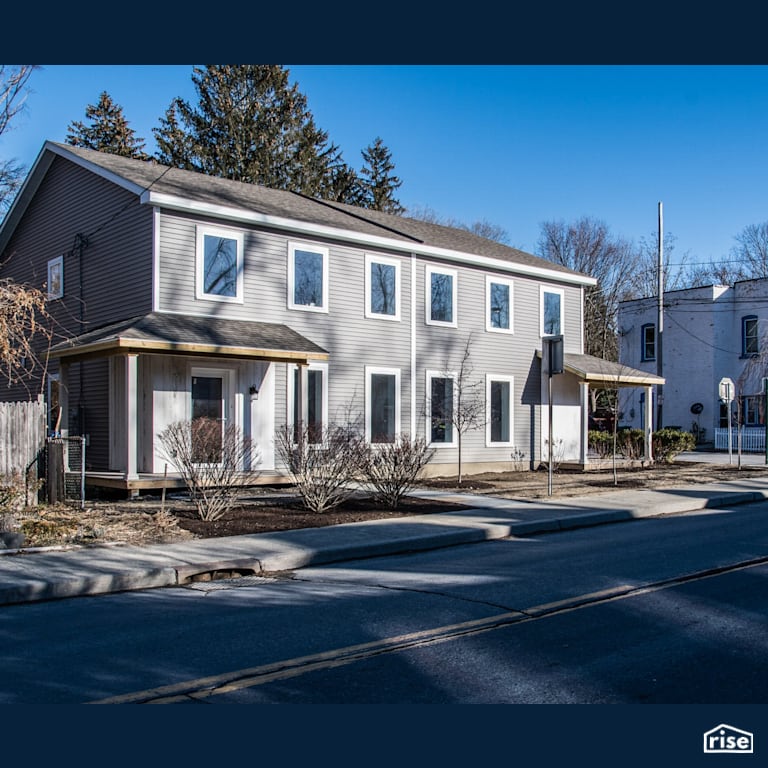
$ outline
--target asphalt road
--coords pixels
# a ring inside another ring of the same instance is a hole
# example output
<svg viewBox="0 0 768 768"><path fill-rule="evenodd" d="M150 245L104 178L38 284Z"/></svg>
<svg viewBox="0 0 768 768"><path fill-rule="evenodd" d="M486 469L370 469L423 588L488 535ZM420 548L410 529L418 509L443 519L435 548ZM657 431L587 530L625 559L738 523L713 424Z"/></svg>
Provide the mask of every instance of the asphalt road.
<svg viewBox="0 0 768 768"><path fill-rule="evenodd" d="M302 570L269 580L255 578L3 608L0 616L0 703L168 702L221 703L383 703L764 703L768 680L768 642L765 635L768 589L768 503L452 548L444 550Z"/></svg>

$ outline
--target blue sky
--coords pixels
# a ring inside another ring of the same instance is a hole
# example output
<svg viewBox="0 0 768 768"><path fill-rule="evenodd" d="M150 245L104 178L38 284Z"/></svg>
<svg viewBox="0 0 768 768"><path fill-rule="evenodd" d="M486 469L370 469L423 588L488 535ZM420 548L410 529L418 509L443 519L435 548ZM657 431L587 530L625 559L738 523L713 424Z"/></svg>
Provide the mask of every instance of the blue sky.
<svg viewBox="0 0 768 768"><path fill-rule="evenodd" d="M379 135L392 152L397 174L404 180L398 197L405 206L429 207L442 216L468 222L483 219L505 228L513 245L534 252L541 222L554 219L570 221L585 215L605 221L613 233L635 241L655 234L659 201L663 203L665 231L675 236L675 258L687 252L692 263L726 256L743 227L768 220L768 186L764 169L768 130L768 66L554 65L287 65L318 123L341 149L347 162L360 168L360 151ZM31 164L46 139L64 142L70 121L84 119L85 108L105 89L122 108L134 131L154 150L152 131L174 96L194 100L190 65L48 65L33 74L26 112L0 140L0 156Z"/></svg>

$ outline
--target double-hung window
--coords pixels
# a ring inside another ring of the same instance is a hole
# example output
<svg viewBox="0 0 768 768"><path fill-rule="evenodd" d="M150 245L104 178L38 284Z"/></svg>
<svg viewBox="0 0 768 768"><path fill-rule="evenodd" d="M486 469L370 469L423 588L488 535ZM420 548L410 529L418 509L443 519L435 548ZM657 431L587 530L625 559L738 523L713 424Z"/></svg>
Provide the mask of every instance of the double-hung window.
<svg viewBox="0 0 768 768"><path fill-rule="evenodd" d="M513 309L513 284L511 280L505 278L486 276L486 330L492 332L513 333L512 315Z"/></svg>
<svg viewBox="0 0 768 768"><path fill-rule="evenodd" d="M454 419L456 378L455 373L427 371L426 376L427 410L427 418L426 429L429 445L452 447L456 445Z"/></svg>
<svg viewBox="0 0 768 768"><path fill-rule="evenodd" d="M400 321L400 296L401 272L399 260L381 256L366 255L365 264L365 317L383 319Z"/></svg>
<svg viewBox="0 0 768 768"><path fill-rule="evenodd" d="M196 265L196 298L217 301L243 303L243 237L242 233L200 225L197 230Z"/></svg>
<svg viewBox="0 0 768 768"><path fill-rule="evenodd" d="M641 361L652 361L656 359L655 352L655 324L644 324L641 328Z"/></svg>
<svg viewBox="0 0 768 768"><path fill-rule="evenodd" d="M307 366L292 366L288 368L288 388L289 422L292 428L294 444L298 442L299 430L303 425L308 441L313 444L322 443L325 428L328 422L328 365L324 363L312 363Z"/></svg>
<svg viewBox="0 0 768 768"><path fill-rule="evenodd" d="M288 308L319 312L328 312L329 250L324 247L299 243L289 243L288 266Z"/></svg>
<svg viewBox="0 0 768 768"><path fill-rule="evenodd" d="M749 357L759 354L758 318L753 315L742 317L742 357Z"/></svg>
<svg viewBox="0 0 768 768"><path fill-rule="evenodd" d="M513 442L512 433L513 419L512 414L514 379L510 376L487 374L486 379L486 443L487 447L498 446L511 446Z"/></svg>
<svg viewBox="0 0 768 768"><path fill-rule="evenodd" d="M540 331L542 337L549 336L556 336L563 334L564 300L564 292L562 289L544 286L541 286L540 293Z"/></svg>
<svg viewBox="0 0 768 768"><path fill-rule="evenodd" d="M425 272L425 285L426 323L432 325L457 327L457 274L456 270L439 267L427 266Z"/></svg>
<svg viewBox="0 0 768 768"><path fill-rule="evenodd" d="M371 443L393 443L400 432L400 369L392 368L383 368L366 366L366 421L365 426L366 440Z"/></svg>

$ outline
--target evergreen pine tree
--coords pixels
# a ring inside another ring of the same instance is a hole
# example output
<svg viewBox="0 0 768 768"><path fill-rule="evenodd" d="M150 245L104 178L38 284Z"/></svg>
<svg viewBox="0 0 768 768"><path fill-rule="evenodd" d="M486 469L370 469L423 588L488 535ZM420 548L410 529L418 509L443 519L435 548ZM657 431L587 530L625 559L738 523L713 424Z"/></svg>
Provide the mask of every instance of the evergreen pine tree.
<svg viewBox="0 0 768 768"><path fill-rule="evenodd" d="M87 124L79 121L73 121L68 128L67 143L71 145L137 159L148 160L149 156L143 152L145 142L137 138L124 116L122 107L114 102L108 93L102 92L96 105L88 105L85 112L86 118L91 122Z"/></svg>
<svg viewBox="0 0 768 768"><path fill-rule="evenodd" d="M318 128L297 85L289 85L289 70L277 65L209 65L193 69L192 78L199 101L194 105L177 98L154 133L159 147L157 159L169 165L234 180L294 191L314 197L326 197L334 190L343 162L338 147L328 141L328 133Z"/></svg>
<svg viewBox="0 0 768 768"><path fill-rule="evenodd" d="M395 191L401 186L402 182L399 178L391 173L395 167L389 150L383 143L382 139L377 137L372 145L368 146L362 153L365 164L361 171L363 194L362 207L398 215L403 213L405 209L394 196Z"/></svg>

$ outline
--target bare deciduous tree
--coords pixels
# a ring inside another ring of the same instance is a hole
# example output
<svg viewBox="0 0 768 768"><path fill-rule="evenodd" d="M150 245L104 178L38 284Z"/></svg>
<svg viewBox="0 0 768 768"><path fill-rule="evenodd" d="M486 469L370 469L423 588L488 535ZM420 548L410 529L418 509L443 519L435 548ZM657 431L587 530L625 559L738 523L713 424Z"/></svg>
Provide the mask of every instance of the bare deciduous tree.
<svg viewBox="0 0 768 768"><path fill-rule="evenodd" d="M222 517L235 501L238 489L247 482L255 479L259 474L257 470L246 471L244 467L247 462L253 467L257 461L250 439L242 436L240 429L232 423L223 428L220 420L207 417L201 417L191 421L185 420L174 422L161 432L159 440L163 453L180 474L189 488L199 517L204 521L213 521Z"/></svg>

